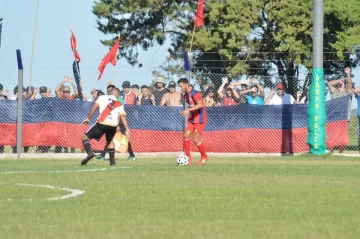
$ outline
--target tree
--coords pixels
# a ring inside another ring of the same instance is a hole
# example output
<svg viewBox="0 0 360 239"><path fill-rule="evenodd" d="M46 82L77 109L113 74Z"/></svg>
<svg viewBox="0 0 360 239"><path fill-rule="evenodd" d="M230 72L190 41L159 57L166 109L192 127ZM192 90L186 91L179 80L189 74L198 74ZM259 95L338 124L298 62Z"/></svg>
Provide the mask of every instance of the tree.
<svg viewBox="0 0 360 239"><path fill-rule="evenodd" d="M301 67L311 68L312 40L312 0L299 1L295 0L206 0L205 13L205 26L196 30L193 45L193 56L196 61L194 71L235 75L241 74L254 75L277 76L287 81L290 93L294 93L297 86ZM114 34L113 39L102 41L104 45L112 45L117 34L121 32L122 44L120 51L120 57L125 57L131 65L136 65L138 56L137 47L141 46L145 50L157 44L163 44L166 40L171 41L171 46L168 51L172 59L181 59L181 49L189 48L197 1L185 0L166 0L162 1L150 0L101 0L93 5L93 12L98 18L97 22L99 30L106 34ZM342 72L346 66L357 66L360 59L360 54L357 37L360 32L360 14L357 10L360 6L360 1L356 0L341 1L337 0L326 0L325 5L324 66L325 74L334 74ZM266 84L271 86L270 76Z"/></svg>

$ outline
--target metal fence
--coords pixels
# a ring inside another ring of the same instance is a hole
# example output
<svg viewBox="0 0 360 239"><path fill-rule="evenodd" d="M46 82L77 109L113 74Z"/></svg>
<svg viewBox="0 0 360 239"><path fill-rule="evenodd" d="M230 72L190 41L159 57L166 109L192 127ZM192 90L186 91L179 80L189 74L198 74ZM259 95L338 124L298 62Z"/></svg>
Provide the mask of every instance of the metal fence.
<svg viewBox="0 0 360 239"><path fill-rule="evenodd" d="M306 99L308 86L311 82L311 76L297 77L233 76L206 73L193 76L192 83L196 89L202 91L207 105L208 123L203 139L206 149L210 152L303 152L309 150L306 143L307 135L307 103ZM64 153L78 152L82 150L81 136L89 127L80 125L81 121L85 119L93 103L79 100L69 100L53 97L43 99L25 100L23 106L23 152L49 153L47 152ZM180 113L184 106L168 106L126 105L129 123L132 132L131 141L135 152L163 152L182 151L182 132L185 125ZM351 102L358 100L349 94L334 100L330 100L330 95L327 91L327 144L329 151L338 149L348 151L359 151L358 116L356 109L350 110L349 105L358 105ZM0 100L0 152L11 153L16 153L16 129L17 105L15 100ZM290 93L298 104L272 105L260 105L249 102L251 90L256 88L256 94L262 94L259 90L264 89L263 102L268 98L271 90L276 89L277 83L283 83L284 90ZM326 83L339 79L343 79L344 89L348 89L346 75L325 76ZM104 146L104 141L93 143L93 150L101 150ZM94 116L91 123L95 123L96 116ZM341 84L333 87L341 89ZM194 144L192 150L196 151Z"/></svg>

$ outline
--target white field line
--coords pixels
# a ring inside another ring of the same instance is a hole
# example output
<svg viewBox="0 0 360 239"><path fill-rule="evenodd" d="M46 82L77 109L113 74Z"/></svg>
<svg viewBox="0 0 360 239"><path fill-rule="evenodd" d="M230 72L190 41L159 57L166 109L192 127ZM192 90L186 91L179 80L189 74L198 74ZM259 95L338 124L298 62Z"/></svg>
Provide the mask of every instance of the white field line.
<svg viewBox="0 0 360 239"><path fill-rule="evenodd" d="M49 189L54 190L61 190L66 191L71 193L65 195L51 198L43 199L47 201L65 200L71 198L77 197L85 193L85 191L77 189L66 188L62 188L54 186L48 185L33 184L23 183L17 183L14 185L33 187L37 187ZM28 199L25 201L32 201L32 199Z"/></svg>
<svg viewBox="0 0 360 239"><path fill-rule="evenodd" d="M123 169L130 168L132 167L123 166L119 166L121 167L107 168L96 168L92 169L74 170L65 170L47 171L34 171L30 170L24 171L14 171L0 172L0 174L22 174L41 173L75 173L88 172L105 171L110 169L112 170L119 169Z"/></svg>

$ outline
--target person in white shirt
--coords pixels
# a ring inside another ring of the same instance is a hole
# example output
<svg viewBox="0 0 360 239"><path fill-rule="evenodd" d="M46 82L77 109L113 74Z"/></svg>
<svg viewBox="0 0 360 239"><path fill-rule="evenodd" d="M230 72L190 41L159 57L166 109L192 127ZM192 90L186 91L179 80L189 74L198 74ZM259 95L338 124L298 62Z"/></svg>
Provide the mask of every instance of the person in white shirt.
<svg viewBox="0 0 360 239"><path fill-rule="evenodd" d="M105 134L106 139L106 143L110 157L110 166L115 166L115 146L112 141L119 123L120 118L126 130L125 134L129 137L130 133L126 117L126 113L122 104L117 100L120 96L120 90L114 87L111 91L111 95L104 95L99 97L90 111L87 118L81 124L87 125L94 114L99 109L99 116L96 124L89 129L82 137L82 143L88 156L83 160L82 159L81 165L86 165L88 161L95 157L94 153L91 149L90 140L93 139L99 140Z"/></svg>
<svg viewBox="0 0 360 239"><path fill-rule="evenodd" d="M276 95L274 90L271 90L269 97L266 99L264 105L275 105L294 104L295 102L295 100L293 96L287 93L285 93L285 87L284 83L280 83L276 85L277 94L276 92Z"/></svg>

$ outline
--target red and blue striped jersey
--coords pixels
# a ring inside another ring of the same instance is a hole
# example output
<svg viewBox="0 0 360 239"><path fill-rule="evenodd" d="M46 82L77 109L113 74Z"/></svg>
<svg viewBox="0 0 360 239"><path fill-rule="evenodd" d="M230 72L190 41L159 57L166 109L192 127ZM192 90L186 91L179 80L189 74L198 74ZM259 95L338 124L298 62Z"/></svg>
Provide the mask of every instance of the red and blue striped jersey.
<svg viewBox="0 0 360 239"><path fill-rule="evenodd" d="M189 108L193 107L197 104L195 103L200 101L202 103L203 107L199 109L194 111L190 111L188 121L192 123L196 123L205 124L207 123L207 118L205 106L203 98L201 92L192 89L190 93L186 93L184 96L184 99L186 103L187 103Z"/></svg>

